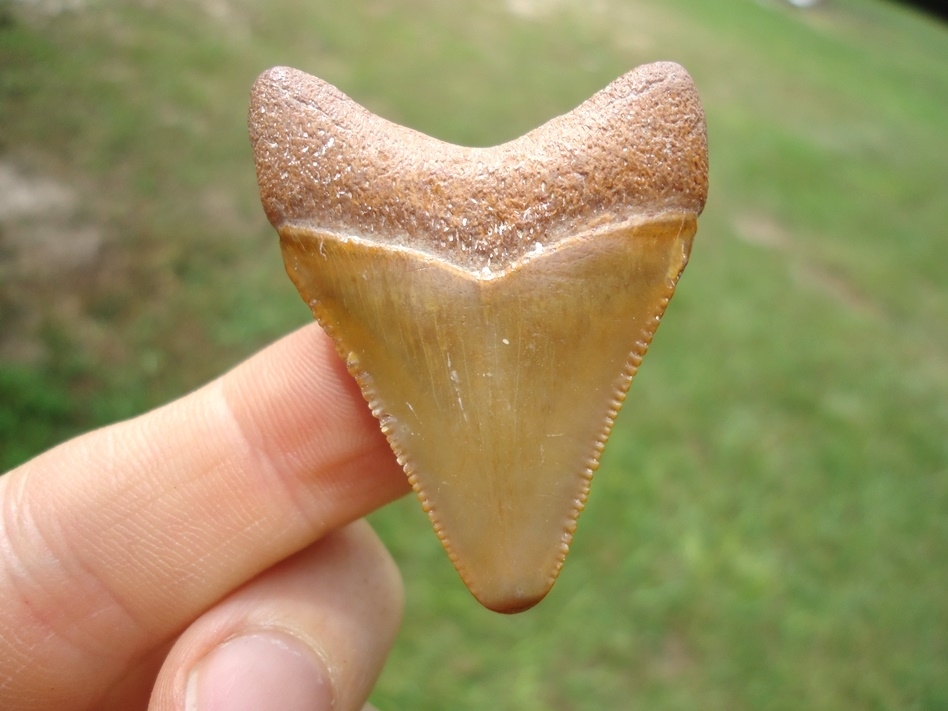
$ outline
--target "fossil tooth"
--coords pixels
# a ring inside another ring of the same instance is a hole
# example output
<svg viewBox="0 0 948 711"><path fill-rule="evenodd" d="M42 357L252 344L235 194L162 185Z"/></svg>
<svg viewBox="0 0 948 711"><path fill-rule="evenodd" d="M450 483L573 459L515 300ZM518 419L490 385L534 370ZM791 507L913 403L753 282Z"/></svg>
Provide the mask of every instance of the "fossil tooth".
<svg viewBox="0 0 948 711"><path fill-rule="evenodd" d="M462 579L482 604L499 612L516 612L534 606L550 589L561 568L609 431L687 260L707 191L707 146L703 113L691 77L676 63L656 63L628 73L572 111L511 142L491 148L468 148L443 143L375 116L323 81L289 68L272 68L257 80L251 97L250 130L264 210L279 232L287 272L347 363Z"/></svg>

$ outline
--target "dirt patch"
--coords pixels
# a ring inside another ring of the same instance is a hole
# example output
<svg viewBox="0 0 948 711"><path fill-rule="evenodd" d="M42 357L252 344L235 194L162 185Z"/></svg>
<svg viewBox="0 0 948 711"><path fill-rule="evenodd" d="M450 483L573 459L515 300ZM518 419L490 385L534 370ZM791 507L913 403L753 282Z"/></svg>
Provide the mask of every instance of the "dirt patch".
<svg viewBox="0 0 948 711"><path fill-rule="evenodd" d="M805 248L798 244L789 230L772 217L764 214L749 213L736 216L734 223L734 234L746 243L785 254L791 275L802 288L819 291L849 311L874 318L884 318L884 308L845 277L805 252Z"/></svg>
<svg viewBox="0 0 948 711"><path fill-rule="evenodd" d="M47 15L56 15L68 11L72 11L80 9L86 4L86 0L14 0L15 3Z"/></svg>
<svg viewBox="0 0 948 711"><path fill-rule="evenodd" d="M526 19L536 19L548 16L574 5L573 0L507 0L506 5L508 10L513 14L518 17Z"/></svg>
<svg viewBox="0 0 948 711"><path fill-rule="evenodd" d="M18 276L44 280L59 278L62 274L94 263L102 247L102 233L95 225L83 223L78 214L79 201L75 190L64 184L45 176L29 176L8 163L0 162L0 251L4 256L1 274L6 278Z"/></svg>
<svg viewBox="0 0 948 711"><path fill-rule="evenodd" d="M735 234L741 240L758 246L785 251L791 247L791 241L789 233L784 227L770 216L755 213L738 215L734 221Z"/></svg>
<svg viewBox="0 0 948 711"><path fill-rule="evenodd" d="M694 667L695 657L684 636L671 629L665 636L660 654L657 658L657 676L666 682L670 683L682 678Z"/></svg>
<svg viewBox="0 0 948 711"><path fill-rule="evenodd" d="M72 288L82 274L97 269L104 242L102 229L81 216L79 194L68 185L47 176L31 174L7 161L0 161L0 315L4 324L0 337L0 359L34 363L45 355L41 332L49 308L67 312L74 318L79 304Z"/></svg>
<svg viewBox="0 0 948 711"><path fill-rule="evenodd" d="M656 10L655 5L637 0L504 0L504 6L509 13L520 20L537 22L559 17L564 18L572 24L579 23L591 27L603 41L619 52L632 54L641 63L655 60L664 43L664 34L655 30L667 26L666 13L661 9Z"/></svg>

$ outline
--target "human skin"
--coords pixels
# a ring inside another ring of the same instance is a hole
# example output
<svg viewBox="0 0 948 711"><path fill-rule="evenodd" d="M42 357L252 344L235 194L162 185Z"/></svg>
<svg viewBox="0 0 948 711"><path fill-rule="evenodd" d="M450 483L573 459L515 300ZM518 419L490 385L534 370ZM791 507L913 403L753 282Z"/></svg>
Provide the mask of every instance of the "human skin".
<svg viewBox="0 0 948 711"><path fill-rule="evenodd" d="M196 392L143 416L79 436L0 478L0 709L93 709L208 710L271 707L345 710L362 708L394 639L401 616L402 584L396 567L367 524L357 519L409 491L406 479L330 341L315 324L291 334Z"/></svg>

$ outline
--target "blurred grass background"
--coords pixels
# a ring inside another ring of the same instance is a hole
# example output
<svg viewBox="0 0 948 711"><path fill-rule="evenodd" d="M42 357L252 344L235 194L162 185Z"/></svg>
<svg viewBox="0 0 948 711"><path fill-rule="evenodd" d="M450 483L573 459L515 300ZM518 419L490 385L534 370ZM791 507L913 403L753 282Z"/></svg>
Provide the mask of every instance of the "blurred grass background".
<svg viewBox="0 0 948 711"><path fill-rule="evenodd" d="M511 619L483 611L463 588L415 501L405 499L373 517L406 575L408 604L403 632L373 700L381 709L948 709L948 29L902 6L874 0L830 0L806 12L774 0L531 0L294 2L290 0L0 0L0 468L8 468L76 432L145 410L196 386L311 317L283 272L277 242L259 207L245 126L247 92L257 73L286 63L325 78L379 114L449 141L482 146L507 140L574 106L637 63L672 58L691 70L706 105L711 153L711 192L691 261L618 422L561 579L540 607Z"/></svg>

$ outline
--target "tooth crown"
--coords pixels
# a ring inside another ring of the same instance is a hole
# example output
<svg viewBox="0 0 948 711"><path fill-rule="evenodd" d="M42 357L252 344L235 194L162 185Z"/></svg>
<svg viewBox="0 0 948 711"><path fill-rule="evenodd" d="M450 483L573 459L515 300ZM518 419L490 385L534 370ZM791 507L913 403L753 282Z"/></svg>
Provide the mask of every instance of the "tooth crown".
<svg viewBox="0 0 948 711"><path fill-rule="evenodd" d="M374 116L326 83L291 69L270 69L255 84L250 111L250 127L264 207L280 236L287 271L354 375L463 581L485 606L503 613L532 607L548 592L560 570L612 424L687 260L707 191L707 158L704 119L690 76L678 65L662 62L631 71L573 111L509 143L491 148L465 148L443 143Z"/></svg>

